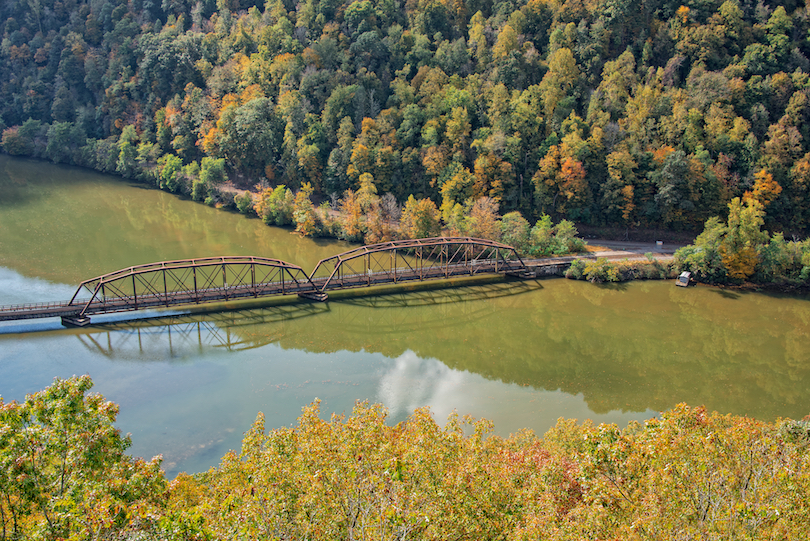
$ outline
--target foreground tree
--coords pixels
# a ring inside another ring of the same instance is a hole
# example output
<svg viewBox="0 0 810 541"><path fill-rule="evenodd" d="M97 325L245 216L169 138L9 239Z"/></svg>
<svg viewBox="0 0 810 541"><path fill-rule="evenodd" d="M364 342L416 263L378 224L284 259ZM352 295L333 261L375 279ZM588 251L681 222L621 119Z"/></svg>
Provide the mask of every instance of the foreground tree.
<svg viewBox="0 0 810 541"><path fill-rule="evenodd" d="M297 426L266 430L261 413L244 440L241 453L229 453L219 467L194 478L183 476L175 482L170 504L175 524L193 525L186 531L190 538L371 539L596 539L676 538L731 539L805 538L807 534L810 423L803 421L760 422L753 419L707 413L704 409L680 405L645 424L633 423L623 430L616 426L561 420L542 440L527 430L505 439L492 434L492 423L451 415L442 429L426 408L418 409L406 421L390 426L383 406L358 403L351 415L321 419L318 402L305 408Z"/></svg>
<svg viewBox="0 0 810 541"><path fill-rule="evenodd" d="M506 438L496 436L491 423L451 414L442 428L426 408L417 409L407 420L392 426L383 406L358 401L351 415L322 418L318 401L304 408L297 425L266 430L262 413L244 437L241 452L229 452L219 466L194 477L183 474L167 485L159 469L159 458L146 463L123 454L129 443L113 426L118 407L99 396L86 394L93 382L87 376L55 381L53 386L18 403L0 405L0 540L85 540L334 539L435 540L458 539L806 539L810 533L810 418L769 423L680 405L643 424L634 422L627 427L562 420L541 439L526 430Z"/></svg>
<svg viewBox="0 0 810 541"><path fill-rule="evenodd" d="M98 394L87 394L93 384L88 375L62 380L57 378L53 385L43 391L27 396L23 403L13 402L6 404L0 399L0 539L118 539L151 530L155 526L153 518L161 513L167 485L160 469L160 456L147 462L127 456L125 452L131 443L129 437L123 437L114 425L119 408Z"/></svg>

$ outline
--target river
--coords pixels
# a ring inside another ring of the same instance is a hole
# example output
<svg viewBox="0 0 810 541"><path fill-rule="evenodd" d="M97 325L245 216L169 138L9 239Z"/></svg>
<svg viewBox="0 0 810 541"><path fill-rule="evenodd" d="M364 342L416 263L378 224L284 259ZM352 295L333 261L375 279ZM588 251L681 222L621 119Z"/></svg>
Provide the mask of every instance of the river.
<svg viewBox="0 0 810 541"><path fill-rule="evenodd" d="M133 439L131 454L148 457L162 453L167 476L211 468L229 449L238 449L242 435L261 410L269 427L294 424L303 406L319 397L324 414L349 412L357 399L384 403L393 422L403 420L416 407L429 406L440 423L453 411L494 420L496 433L506 435L527 427L541 434L562 417L619 423L647 419L680 402L768 420L784 417L800 418L810 413L810 305L809 298L725 291L707 287L675 288L671 282L640 282L603 287L561 279L507 282L460 288L251 309L207 315L166 314L144 321L124 322L121 315L94 319L94 327L64 330L57 319L0 323L0 395L8 402L45 387L55 378L90 373L96 390L122 406L117 425ZM221 255L254 255L285 260L311 270L318 260L349 248L345 243L309 240L247 218L94 172L0 156L0 305L69 299L79 281L124 267L161 260Z"/></svg>

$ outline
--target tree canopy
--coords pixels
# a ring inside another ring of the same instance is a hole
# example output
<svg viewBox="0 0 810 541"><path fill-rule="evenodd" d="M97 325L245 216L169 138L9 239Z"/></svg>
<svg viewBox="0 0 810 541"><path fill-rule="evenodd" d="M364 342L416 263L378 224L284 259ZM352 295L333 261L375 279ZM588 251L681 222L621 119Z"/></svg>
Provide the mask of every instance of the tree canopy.
<svg viewBox="0 0 810 541"><path fill-rule="evenodd" d="M166 189L191 195L199 176L190 164L219 159L213 176L231 178L247 189L260 182L296 191L308 182L315 198L336 200L359 189L362 175L372 175L379 194L391 193L401 206L411 197L434 201L450 228L454 205L488 196L506 213L517 211L532 221L544 214L588 224L697 230L711 215L725 216L733 198L754 197L764 205L769 229L805 235L810 225L807 201L810 152L810 19L806 5L791 1L774 6L747 0L594 2L401 0L161 2L18 0L0 5L0 128L5 152L77 164L152 182ZM219 191L205 182L210 191L203 199L218 203ZM202 177L211 177L212 168L202 165Z"/></svg>
<svg viewBox="0 0 810 541"><path fill-rule="evenodd" d="M810 482L810 421L780 420L774 423L714 413L681 404L657 418L625 427L562 419L542 439L526 430L504 439L494 434L492 423L451 414L442 427L426 408L417 409L406 421L391 425L384 407L359 401L350 416L334 415L325 419L318 402L305 406L296 426L266 429L262 413L244 437L241 450L231 452L209 471L165 482L156 459L147 463L122 454L128 443L112 426L118 408L98 395L85 394L93 382L86 376L64 380L24 400L0 405L0 539L154 539L183 541L213 539L510 539L637 538L807 538Z"/></svg>

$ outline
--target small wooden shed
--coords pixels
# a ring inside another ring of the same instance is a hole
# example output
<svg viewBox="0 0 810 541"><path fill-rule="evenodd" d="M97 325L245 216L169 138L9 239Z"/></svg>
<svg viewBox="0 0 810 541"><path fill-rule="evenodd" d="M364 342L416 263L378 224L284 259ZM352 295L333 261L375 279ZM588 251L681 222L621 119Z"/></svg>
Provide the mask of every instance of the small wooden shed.
<svg viewBox="0 0 810 541"><path fill-rule="evenodd" d="M691 272L683 271L676 280L676 285L682 287L688 287L691 282Z"/></svg>

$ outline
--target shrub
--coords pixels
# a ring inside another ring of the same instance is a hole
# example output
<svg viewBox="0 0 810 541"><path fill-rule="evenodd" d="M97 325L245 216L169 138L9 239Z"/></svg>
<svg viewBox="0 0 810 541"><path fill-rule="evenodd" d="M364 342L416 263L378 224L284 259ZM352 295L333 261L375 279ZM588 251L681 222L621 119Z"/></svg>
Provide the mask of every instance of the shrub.
<svg viewBox="0 0 810 541"><path fill-rule="evenodd" d="M192 199L196 201L204 201L208 198L210 194L210 190L209 186L207 182L201 179L196 179L193 183L191 195Z"/></svg>
<svg viewBox="0 0 810 541"><path fill-rule="evenodd" d="M586 265L584 261L580 259L576 259L571 263L570 267L566 270L565 275L566 278L571 279L578 280L582 279L583 275Z"/></svg>
<svg viewBox="0 0 810 541"><path fill-rule="evenodd" d="M248 215L253 213L253 199L250 193L246 191L239 195L235 197L235 202L236 206L240 213Z"/></svg>
<svg viewBox="0 0 810 541"><path fill-rule="evenodd" d="M604 258L598 258L595 260L587 263L583 272L585 279L593 283L614 282L620 281L620 276L617 266Z"/></svg>

